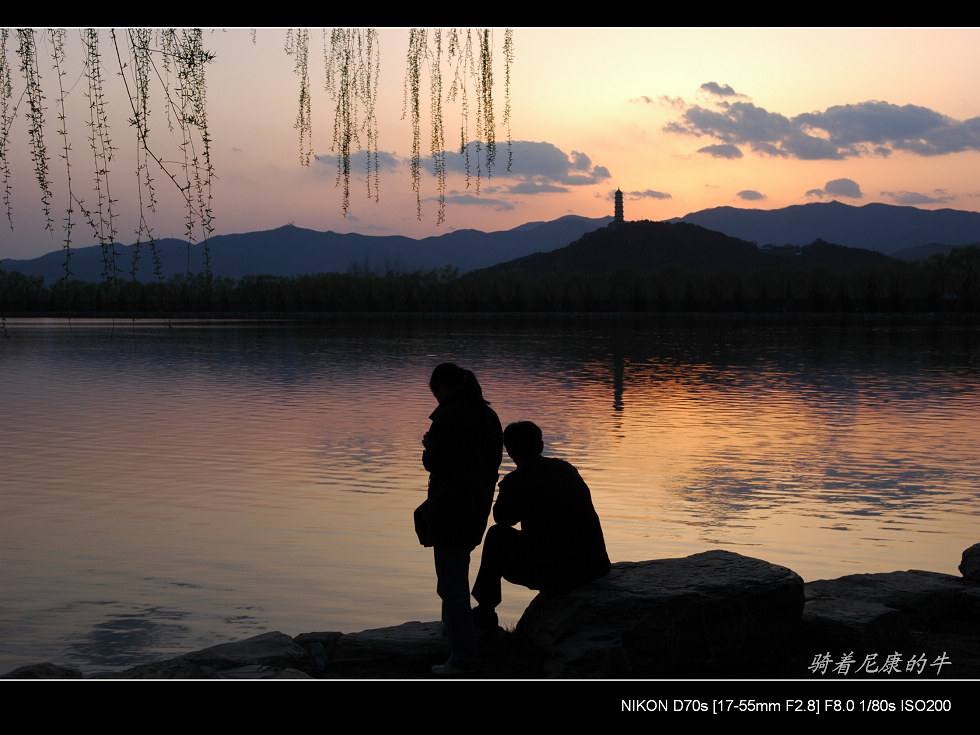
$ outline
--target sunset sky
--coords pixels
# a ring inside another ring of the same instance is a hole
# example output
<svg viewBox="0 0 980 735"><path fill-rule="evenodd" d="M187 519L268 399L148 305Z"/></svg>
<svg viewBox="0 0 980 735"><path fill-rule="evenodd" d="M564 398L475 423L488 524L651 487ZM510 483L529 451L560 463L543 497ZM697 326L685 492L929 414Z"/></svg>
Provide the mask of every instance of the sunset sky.
<svg viewBox="0 0 980 735"><path fill-rule="evenodd" d="M449 157L447 222L436 226L435 180L424 174L422 222L417 221L407 162L411 152L411 124L402 118L407 29L382 29L379 123L383 167L379 203L365 197L363 179L353 182L350 214L344 219L331 147L332 103L323 88L323 39L320 29L311 29L310 68L315 162L302 167L296 121L300 87L280 29L249 29L209 30L204 43L217 57L208 69L208 112L213 140L215 235L269 229L289 223L316 230L419 237L465 228L493 231L570 214L598 217L612 213L612 193L619 187L626 195L626 219L666 219L717 205L768 209L834 199L857 205L875 202L980 211L980 29L522 28L517 27L511 89L513 164L508 174L503 146L491 178L467 189L455 155ZM46 46L41 45L54 230L46 233L31 161L23 101L9 138L13 228L0 229L0 258L31 258L62 247L66 196L55 106L57 85ZM109 177L117 200L119 242L135 240L134 138L108 32L103 31L109 125L116 154ZM70 156L73 190L89 204L94 198L78 31L68 30ZM161 207L151 220L156 237L183 236L183 220L174 185L156 175ZM503 121L503 29L495 29L495 116ZM151 130L155 148L174 159L178 146L158 114ZM16 103L24 86L13 33L6 43ZM459 140L459 106L445 105L446 147L452 150ZM72 235L73 247L96 244L87 225L79 221ZM423 153L428 153L428 132L422 128ZM498 141L508 133L498 124Z"/></svg>

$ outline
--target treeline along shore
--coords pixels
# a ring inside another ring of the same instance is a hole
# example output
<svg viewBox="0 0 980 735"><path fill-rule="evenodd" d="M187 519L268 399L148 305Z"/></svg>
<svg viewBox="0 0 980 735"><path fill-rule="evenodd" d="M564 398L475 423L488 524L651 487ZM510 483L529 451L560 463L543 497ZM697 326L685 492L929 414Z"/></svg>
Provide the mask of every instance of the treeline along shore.
<svg viewBox="0 0 980 735"><path fill-rule="evenodd" d="M787 251L779 264L750 268L671 264L653 267L622 266L602 272L567 271L498 266L462 274L452 267L410 272L380 272L352 267L348 272L293 276L253 275L238 280L198 273L145 282L118 277L95 283L64 279L48 284L41 277L0 270L0 312L6 316L129 313L146 316L163 313L260 314L359 312L648 312L661 313L700 312L766 313L929 312L972 313L980 312L980 246L957 248L912 263L880 255L878 262L854 264L815 259L808 249L839 248L820 242Z"/></svg>

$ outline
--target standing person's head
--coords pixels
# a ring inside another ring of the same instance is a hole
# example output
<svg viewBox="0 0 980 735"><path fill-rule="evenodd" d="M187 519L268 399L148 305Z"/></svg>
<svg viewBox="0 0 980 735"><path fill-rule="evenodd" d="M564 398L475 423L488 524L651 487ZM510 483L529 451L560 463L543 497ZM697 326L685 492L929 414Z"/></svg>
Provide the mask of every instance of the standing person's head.
<svg viewBox="0 0 980 735"><path fill-rule="evenodd" d="M543 441L541 429L531 421L520 421L507 426L504 432L504 443L508 454L518 466L525 462L541 455L543 451Z"/></svg>
<svg viewBox="0 0 980 735"><path fill-rule="evenodd" d="M445 362L437 365L432 374L429 383L430 390L440 403L450 394L460 394L464 398L484 404L490 403L483 398L482 389L474 374L470 371L462 368L454 363Z"/></svg>

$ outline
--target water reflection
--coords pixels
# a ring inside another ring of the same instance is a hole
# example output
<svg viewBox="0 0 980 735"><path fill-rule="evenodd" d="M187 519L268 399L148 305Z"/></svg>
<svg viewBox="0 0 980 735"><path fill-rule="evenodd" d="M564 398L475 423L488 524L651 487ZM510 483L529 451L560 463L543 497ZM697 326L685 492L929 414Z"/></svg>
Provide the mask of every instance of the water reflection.
<svg viewBox="0 0 980 735"><path fill-rule="evenodd" d="M419 548L409 520L426 487L419 442L433 404L426 382L435 363L453 359L474 369L504 423L529 418L540 425L549 443L545 452L572 460L591 487L612 561L681 556L720 546L791 567L808 579L909 568L955 573L960 551L977 540L980 413L980 343L973 327L688 324L617 320L447 320L290 323L139 324L110 332L105 323L12 323L12 337L1 346L4 470L0 477L0 554L5 580L0 615L7 639L0 644L0 670L49 659L90 668L126 664L264 631L354 630L438 617L430 551ZM513 587L499 611L504 624L514 622L532 594Z"/></svg>

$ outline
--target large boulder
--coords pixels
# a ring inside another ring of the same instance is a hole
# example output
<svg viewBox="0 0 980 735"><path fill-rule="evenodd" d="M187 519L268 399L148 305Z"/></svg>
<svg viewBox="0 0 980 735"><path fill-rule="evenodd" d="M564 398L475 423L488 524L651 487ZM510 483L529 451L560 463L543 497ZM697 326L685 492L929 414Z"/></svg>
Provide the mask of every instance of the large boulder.
<svg viewBox="0 0 980 735"><path fill-rule="evenodd" d="M977 543L963 551L961 561L958 568L963 577L974 582L980 582L980 543Z"/></svg>
<svg viewBox="0 0 980 735"><path fill-rule="evenodd" d="M802 578L790 569L727 551L715 550L683 558L615 563L609 575L589 585L562 593L541 592L531 603L517 625L517 633L548 653L546 672L552 676L683 676L741 670L747 661L759 661L795 643L804 602Z"/></svg>
<svg viewBox="0 0 980 735"><path fill-rule="evenodd" d="M885 573L848 575L834 580L817 580L806 584L803 629L808 640L818 646L831 647L835 650L882 651L915 645L917 631L944 628L952 622L977 617L977 584L959 577L929 571L911 570Z"/></svg>

